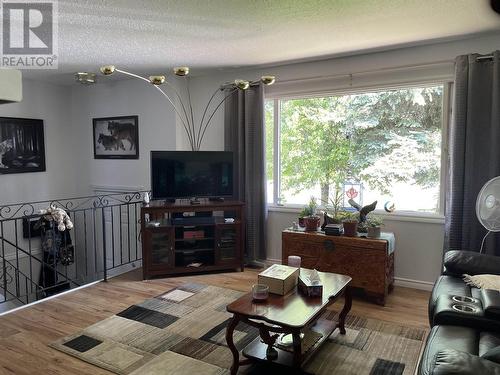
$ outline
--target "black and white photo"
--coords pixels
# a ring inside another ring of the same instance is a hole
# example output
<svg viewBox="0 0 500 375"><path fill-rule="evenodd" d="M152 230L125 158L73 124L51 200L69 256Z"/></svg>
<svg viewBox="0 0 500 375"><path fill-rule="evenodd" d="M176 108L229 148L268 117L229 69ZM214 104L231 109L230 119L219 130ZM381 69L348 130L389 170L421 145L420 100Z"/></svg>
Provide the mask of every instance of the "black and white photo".
<svg viewBox="0 0 500 375"><path fill-rule="evenodd" d="M138 129L138 116L127 116L100 118L93 119L94 159L139 159Z"/></svg>
<svg viewBox="0 0 500 375"><path fill-rule="evenodd" d="M0 117L0 174L16 173L35 172L45 171L45 156L44 141L43 120L35 119Z"/></svg>

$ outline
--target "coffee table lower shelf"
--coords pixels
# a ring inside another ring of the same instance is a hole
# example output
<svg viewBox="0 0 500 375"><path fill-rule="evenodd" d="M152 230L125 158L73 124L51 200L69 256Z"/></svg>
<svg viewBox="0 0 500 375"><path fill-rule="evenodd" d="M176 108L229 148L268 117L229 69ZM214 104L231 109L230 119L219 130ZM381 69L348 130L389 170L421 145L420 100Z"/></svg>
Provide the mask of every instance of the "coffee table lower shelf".
<svg viewBox="0 0 500 375"><path fill-rule="evenodd" d="M245 347L242 353L244 357L252 360L269 362L289 367L293 367L294 363L294 356L293 351L287 351L275 345L274 347L278 354L277 359L271 361L267 359L266 352L268 345L263 342L259 335L258 337ZM320 348L322 344L339 326L337 322L324 319L320 319L309 329L322 335L320 339L313 344L307 351L308 352L302 354L301 364L303 365L312 357L316 350Z"/></svg>

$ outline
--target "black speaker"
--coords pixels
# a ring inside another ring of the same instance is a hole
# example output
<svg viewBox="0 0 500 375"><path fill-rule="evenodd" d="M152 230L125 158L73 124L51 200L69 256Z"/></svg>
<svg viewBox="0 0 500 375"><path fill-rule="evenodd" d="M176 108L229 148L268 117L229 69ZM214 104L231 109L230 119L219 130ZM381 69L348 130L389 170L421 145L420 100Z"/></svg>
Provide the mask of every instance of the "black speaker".
<svg viewBox="0 0 500 375"><path fill-rule="evenodd" d="M36 230L35 228L35 224L39 222L39 218L23 218L22 224L23 230L23 238L27 239L29 238L40 237L41 235L41 229L39 226Z"/></svg>
<svg viewBox="0 0 500 375"><path fill-rule="evenodd" d="M500 14L500 0L490 0L491 6L494 11Z"/></svg>

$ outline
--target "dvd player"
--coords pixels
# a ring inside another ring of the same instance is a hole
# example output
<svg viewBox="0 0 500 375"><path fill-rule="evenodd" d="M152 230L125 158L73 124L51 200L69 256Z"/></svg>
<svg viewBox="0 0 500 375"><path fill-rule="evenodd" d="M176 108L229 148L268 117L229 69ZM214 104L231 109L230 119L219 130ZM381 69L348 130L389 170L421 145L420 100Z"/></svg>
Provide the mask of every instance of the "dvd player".
<svg viewBox="0 0 500 375"><path fill-rule="evenodd" d="M192 226L195 225L207 225L214 224L216 221L215 217L212 216L208 217L198 217L194 216L196 217L177 217L172 219L173 226L174 225Z"/></svg>

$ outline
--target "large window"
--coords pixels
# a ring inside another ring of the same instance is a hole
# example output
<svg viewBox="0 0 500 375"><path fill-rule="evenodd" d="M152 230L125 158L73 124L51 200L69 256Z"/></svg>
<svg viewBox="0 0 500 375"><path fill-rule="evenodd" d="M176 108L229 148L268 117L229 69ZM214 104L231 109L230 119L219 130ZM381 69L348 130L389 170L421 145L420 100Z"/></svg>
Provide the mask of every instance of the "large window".
<svg viewBox="0 0 500 375"><path fill-rule="evenodd" d="M313 196L325 205L335 202L347 205L347 199L353 198L360 203L367 204L377 199L380 210L386 202L392 202L398 211L441 212L441 161L445 86L438 84L430 86L411 87L343 95L266 100L266 143L268 202L281 205L304 205Z"/></svg>

